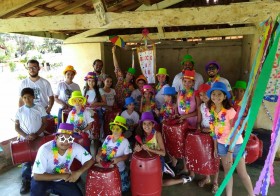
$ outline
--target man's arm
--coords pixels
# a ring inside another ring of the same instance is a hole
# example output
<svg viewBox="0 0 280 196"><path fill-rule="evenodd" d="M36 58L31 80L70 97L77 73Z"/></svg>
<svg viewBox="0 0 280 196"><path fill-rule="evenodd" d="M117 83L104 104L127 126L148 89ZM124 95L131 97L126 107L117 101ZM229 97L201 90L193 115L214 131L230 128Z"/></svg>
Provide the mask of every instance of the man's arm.
<svg viewBox="0 0 280 196"><path fill-rule="evenodd" d="M49 96L49 102L48 106L46 110L47 113L50 114L52 108L54 103L54 96Z"/></svg>
<svg viewBox="0 0 280 196"><path fill-rule="evenodd" d="M91 159L89 160L83 164L83 165L80 169L76 171L72 171L72 172L69 177L69 178L64 181L75 182L76 182L81 175L93 165L94 161L95 160Z"/></svg>
<svg viewBox="0 0 280 196"><path fill-rule="evenodd" d="M26 138L27 138L28 134L27 134L20 128L20 124L19 120L16 120L15 123L15 129L18 134Z"/></svg>

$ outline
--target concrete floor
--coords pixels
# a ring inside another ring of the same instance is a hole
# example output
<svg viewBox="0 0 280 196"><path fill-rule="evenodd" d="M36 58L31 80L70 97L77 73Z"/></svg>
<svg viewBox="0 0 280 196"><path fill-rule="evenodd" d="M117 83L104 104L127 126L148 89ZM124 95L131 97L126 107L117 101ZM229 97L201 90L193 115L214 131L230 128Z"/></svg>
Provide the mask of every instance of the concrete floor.
<svg viewBox="0 0 280 196"><path fill-rule="evenodd" d="M197 184L198 180L202 178L202 176L197 176L195 180L189 184L181 185L176 185L168 187L163 187L162 194L164 196L208 196L212 195L210 191L211 191L211 185L207 186L203 188L199 188ZM20 172L20 168L16 167L4 173L0 174L0 196L16 196L20 195L19 191L21 184ZM276 161L274 164L274 170L276 185L272 187L269 187L268 196L275 196L280 195L280 161ZM248 172L251 177L254 187L256 181L259 177L262 166L258 164L254 164L252 165L248 165L247 168ZM243 186L238 179L237 173L234 173L234 188L233 195L243 196L247 195L245 190ZM223 176L223 171L220 171L219 181L221 184ZM128 193L127 196L132 194ZM28 195L30 194L25 194Z"/></svg>

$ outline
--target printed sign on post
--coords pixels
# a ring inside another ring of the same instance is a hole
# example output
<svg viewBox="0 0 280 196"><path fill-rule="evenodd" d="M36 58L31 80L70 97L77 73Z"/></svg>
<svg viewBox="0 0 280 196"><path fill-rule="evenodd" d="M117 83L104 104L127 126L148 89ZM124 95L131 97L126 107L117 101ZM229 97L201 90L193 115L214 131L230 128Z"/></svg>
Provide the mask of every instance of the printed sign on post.
<svg viewBox="0 0 280 196"><path fill-rule="evenodd" d="M155 83L155 79L156 61L155 44L150 47L143 46L137 47L137 49L138 57L140 65L141 70L144 76L146 77L149 84L151 83Z"/></svg>

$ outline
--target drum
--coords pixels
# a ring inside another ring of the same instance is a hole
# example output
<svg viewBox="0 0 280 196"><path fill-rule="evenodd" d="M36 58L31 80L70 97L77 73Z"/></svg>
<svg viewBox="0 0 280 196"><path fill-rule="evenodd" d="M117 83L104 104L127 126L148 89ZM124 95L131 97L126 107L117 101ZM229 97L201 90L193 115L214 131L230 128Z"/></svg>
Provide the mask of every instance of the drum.
<svg viewBox="0 0 280 196"><path fill-rule="evenodd" d="M258 158L262 157L263 149L263 142L260 140L259 140L257 136L253 134L251 134L249 140L245 149L247 153L246 157L245 158L245 162L248 164L250 164L257 160Z"/></svg>
<svg viewBox="0 0 280 196"><path fill-rule="evenodd" d="M164 144L168 154L176 158L178 158L180 159L184 157L184 147L185 139L187 132L188 126L188 122L186 121L182 122L184 123L179 123L178 119L172 119L174 120L169 120L164 122L162 125L162 129L164 141Z"/></svg>
<svg viewBox="0 0 280 196"><path fill-rule="evenodd" d="M21 141L12 141L10 144L10 148L12 161L14 165L17 164L19 164L27 162L32 162L35 160L39 147L45 143L53 139L55 137L50 135L45 137L39 138L33 141L27 141L29 140Z"/></svg>
<svg viewBox="0 0 280 196"><path fill-rule="evenodd" d="M114 121L115 117L121 112L121 110L116 108L117 109L111 110L106 110L104 114L104 136L102 137L107 138L105 137L112 134L112 133L110 129L109 123Z"/></svg>
<svg viewBox="0 0 280 196"><path fill-rule="evenodd" d="M121 179L119 171L117 166L115 166L111 168L104 168L93 165L88 171L87 177L86 180L86 188L85 193L86 191L86 196L106 195L115 196L120 196L122 195L121 188Z"/></svg>
<svg viewBox="0 0 280 196"><path fill-rule="evenodd" d="M52 115L48 115L47 118L47 126L44 132L45 135L49 135L55 133L57 129L57 124L55 123L55 119Z"/></svg>
<svg viewBox="0 0 280 196"><path fill-rule="evenodd" d="M219 168L220 159L218 158L214 158L214 143L212 137L208 134L203 133L199 132L194 132L196 133L190 133L186 136L185 143L185 151L186 165L189 170L193 171L198 174L205 175L210 175L214 174L218 172Z"/></svg>
<svg viewBox="0 0 280 196"><path fill-rule="evenodd" d="M131 182L131 191L133 196L139 195L160 196L162 191L162 167L160 159L161 158L157 155L153 154L150 156L146 151L142 150L143 151L133 153L130 168L131 174L130 172Z"/></svg>

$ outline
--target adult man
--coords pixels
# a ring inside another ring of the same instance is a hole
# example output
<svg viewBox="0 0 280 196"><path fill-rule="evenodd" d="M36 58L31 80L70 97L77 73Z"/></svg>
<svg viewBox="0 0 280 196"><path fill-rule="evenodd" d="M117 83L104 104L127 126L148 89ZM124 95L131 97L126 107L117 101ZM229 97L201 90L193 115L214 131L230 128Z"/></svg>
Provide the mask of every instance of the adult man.
<svg viewBox="0 0 280 196"><path fill-rule="evenodd" d="M37 60L29 60L27 63L27 69L29 73L29 77L23 80L20 86L19 93L23 89L28 87L33 89L35 97L34 98L34 103L43 106L46 110L47 113L50 114L52 108L54 103L54 98L52 89L50 84L47 80L43 78L38 75L40 70L39 63ZM19 99L19 107L20 107L24 104L21 97Z"/></svg>
<svg viewBox="0 0 280 196"><path fill-rule="evenodd" d="M173 88L174 86L177 92L181 90L182 90L183 86L181 77L182 79L183 75L183 71L187 70L192 71L194 67L195 62L194 61L191 55L187 54L187 56L186 54L181 62L181 65L183 65L183 69L182 72L177 74L174 78L172 85ZM195 82L194 89L197 90L200 85L204 83L204 81L202 75L196 72L195 73Z"/></svg>
<svg viewBox="0 0 280 196"><path fill-rule="evenodd" d="M39 148L33 167L32 173L33 177L31 183L31 196L37 196L46 195L47 190L51 190L53 194L63 195L82 196L82 194L76 183L75 183L83 173L91 167L94 162L91 155L80 145L74 142L73 132L74 128L74 125L66 123L61 123L55 137L55 139L46 143ZM71 171L70 167L74 159L75 158L81 162L82 167L76 171Z"/></svg>
<svg viewBox="0 0 280 196"><path fill-rule="evenodd" d="M99 59L97 59L93 62L93 66L92 64L94 70L93 72L97 75L98 81L97 85L98 85L99 88L103 88L104 86L104 81L107 75L104 73L102 73L103 63L103 61Z"/></svg>
<svg viewBox="0 0 280 196"><path fill-rule="evenodd" d="M220 65L215 61L211 61L207 63L205 67L205 71L206 71L209 77L208 81L206 83L212 87L213 84L218 81L224 83L226 85L227 91L229 91L231 95L231 97L233 97L232 90L231 86L228 80L222 77L220 77L219 73L220 69Z"/></svg>

